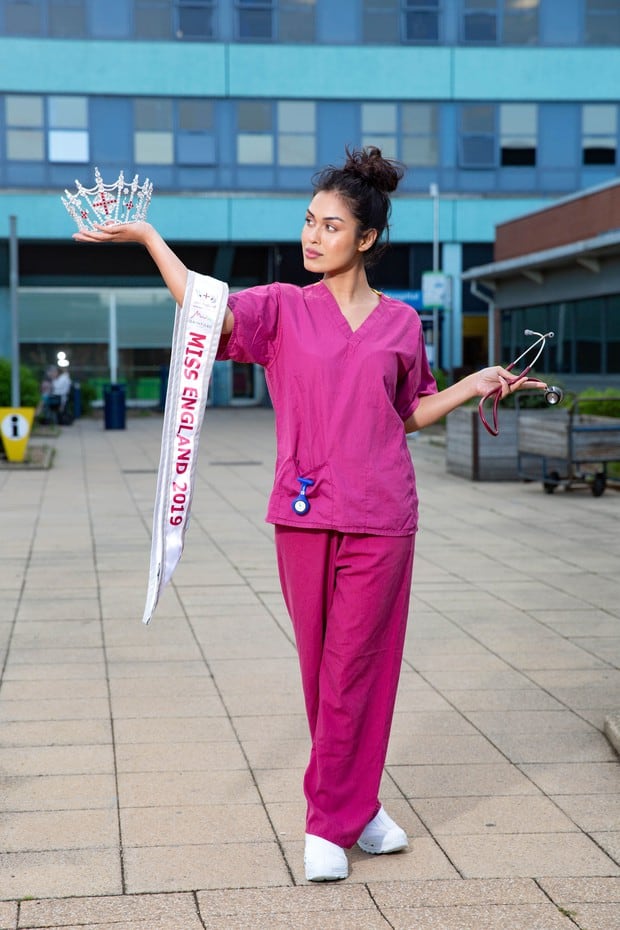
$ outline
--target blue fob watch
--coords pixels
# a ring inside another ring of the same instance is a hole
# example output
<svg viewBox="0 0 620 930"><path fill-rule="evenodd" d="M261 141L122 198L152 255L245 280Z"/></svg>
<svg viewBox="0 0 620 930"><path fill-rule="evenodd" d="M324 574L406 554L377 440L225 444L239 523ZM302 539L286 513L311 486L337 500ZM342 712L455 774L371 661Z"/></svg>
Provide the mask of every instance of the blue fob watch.
<svg viewBox="0 0 620 930"><path fill-rule="evenodd" d="M291 502L291 506L294 512L298 515L303 516L307 514L310 508L310 503L307 498L306 493L307 487L313 485L314 481L311 479L299 477L297 479L301 486L300 494Z"/></svg>

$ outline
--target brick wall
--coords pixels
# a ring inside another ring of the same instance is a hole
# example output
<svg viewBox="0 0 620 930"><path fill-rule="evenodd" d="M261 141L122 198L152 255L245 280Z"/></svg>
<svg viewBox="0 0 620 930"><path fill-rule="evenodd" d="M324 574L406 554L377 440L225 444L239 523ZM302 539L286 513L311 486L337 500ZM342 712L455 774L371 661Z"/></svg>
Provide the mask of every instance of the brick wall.
<svg viewBox="0 0 620 930"><path fill-rule="evenodd" d="M599 190L520 218L498 225L496 229L494 260L499 261L568 244L590 238L615 229L620 229L620 182Z"/></svg>

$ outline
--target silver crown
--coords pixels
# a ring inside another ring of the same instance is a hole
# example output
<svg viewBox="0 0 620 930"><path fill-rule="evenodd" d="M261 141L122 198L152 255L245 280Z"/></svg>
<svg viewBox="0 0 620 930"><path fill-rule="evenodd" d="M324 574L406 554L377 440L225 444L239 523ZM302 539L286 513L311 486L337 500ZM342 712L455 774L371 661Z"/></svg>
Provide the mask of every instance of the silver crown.
<svg viewBox="0 0 620 930"><path fill-rule="evenodd" d="M65 196L60 198L80 230L93 229L96 223L102 224L115 223L129 223L145 219L152 194L153 186L148 177L141 186L136 175L131 183L126 183L122 170L115 182L108 184L104 183L98 168L95 168L95 186L87 189L76 179L77 190L75 194L65 189Z"/></svg>

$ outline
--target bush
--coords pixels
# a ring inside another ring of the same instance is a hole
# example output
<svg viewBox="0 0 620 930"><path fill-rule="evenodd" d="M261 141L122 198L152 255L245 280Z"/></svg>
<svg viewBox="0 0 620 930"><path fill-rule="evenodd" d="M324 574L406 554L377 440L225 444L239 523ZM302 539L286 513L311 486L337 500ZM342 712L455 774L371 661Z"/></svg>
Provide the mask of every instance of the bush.
<svg viewBox="0 0 620 930"><path fill-rule="evenodd" d="M447 374L441 369L435 368L431 370L437 384L438 391L440 391L446 388L448 384Z"/></svg>
<svg viewBox="0 0 620 930"><path fill-rule="evenodd" d="M36 407L40 399L40 389L39 384L33 372L27 366L21 365L19 382L20 384L20 406L29 407ZM9 407L12 405L11 391L11 372L12 368L11 363L8 359L0 359L0 406Z"/></svg>
<svg viewBox="0 0 620 930"><path fill-rule="evenodd" d="M97 388L90 382L81 382L80 387L82 410L83 415L91 414L93 402L97 399Z"/></svg>
<svg viewBox="0 0 620 930"><path fill-rule="evenodd" d="M578 405L577 412L585 415L615 417L620 417L620 393L618 389L610 387L605 389L601 389L591 388L581 391L578 397Z"/></svg>

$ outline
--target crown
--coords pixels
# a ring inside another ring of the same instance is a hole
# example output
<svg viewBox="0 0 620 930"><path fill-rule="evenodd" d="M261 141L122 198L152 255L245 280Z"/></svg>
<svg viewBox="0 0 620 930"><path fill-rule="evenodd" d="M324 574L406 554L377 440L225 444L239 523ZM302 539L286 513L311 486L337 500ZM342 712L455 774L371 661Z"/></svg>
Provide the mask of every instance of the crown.
<svg viewBox="0 0 620 930"><path fill-rule="evenodd" d="M80 230L93 229L95 223L103 224L112 223L128 223L145 219L154 187L148 178L139 186L137 174L131 183L125 182L122 170L115 182L108 184L104 183L98 168L95 168L95 186L87 189L76 179L77 190L75 193L65 190L66 197L61 197L62 202Z"/></svg>

